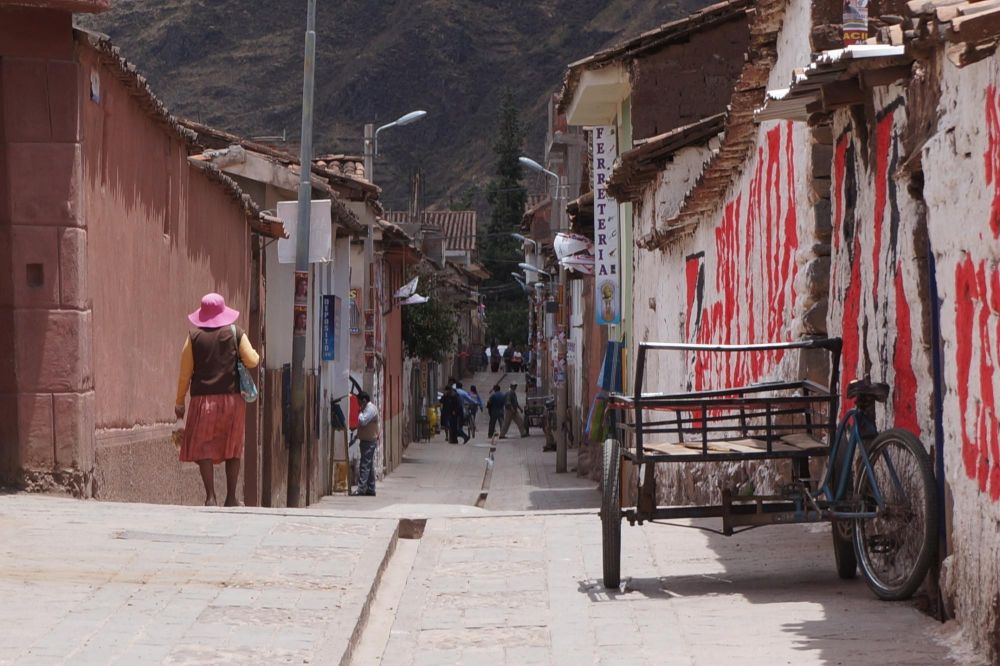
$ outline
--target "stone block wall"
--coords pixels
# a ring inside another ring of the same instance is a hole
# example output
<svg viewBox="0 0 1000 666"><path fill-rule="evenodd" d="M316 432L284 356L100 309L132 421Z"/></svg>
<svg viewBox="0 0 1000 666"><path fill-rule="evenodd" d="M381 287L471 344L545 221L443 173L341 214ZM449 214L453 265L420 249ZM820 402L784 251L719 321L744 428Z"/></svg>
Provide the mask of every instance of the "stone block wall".
<svg viewBox="0 0 1000 666"><path fill-rule="evenodd" d="M78 106L79 65L75 58L70 14L53 10L0 7L0 262L0 340L10 352L0 364L0 421L7 423L0 433L0 475L29 487L66 489L81 495L89 495L93 464L94 387L91 348L93 318L86 292L86 229L82 203L81 129Z"/></svg>

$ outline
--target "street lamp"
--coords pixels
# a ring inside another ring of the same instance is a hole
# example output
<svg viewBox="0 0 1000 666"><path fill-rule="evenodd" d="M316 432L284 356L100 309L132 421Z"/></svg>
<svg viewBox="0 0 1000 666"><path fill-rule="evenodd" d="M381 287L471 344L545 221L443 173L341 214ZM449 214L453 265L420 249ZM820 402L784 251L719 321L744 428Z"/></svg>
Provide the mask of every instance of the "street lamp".
<svg viewBox="0 0 1000 666"><path fill-rule="evenodd" d="M426 117L427 112L423 110L415 110L400 117L396 120L381 126L376 130L373 123L369 123L365 125L364 139L364 149L365 173L366 177L370 182L374 183L373 172L373 166L374 156L378 154L377 139L380 132L387 129L409 125Z"/></svg>
<svg viewBox="0 0 1000 666"><path fill-rule="evenodd" d="M552 275L548 272L526 263L522 262L518 264L518 267L526 271L529 271L537 273L551 279Z"/></svg>
<svg viewBox="0 0 1000 666"><path fill-rule="evenodd" d="M561 384L556 386L556 407L557 427L556 440L557 450L556 469L557 473L567 471L566 432L567 426L565 417L568 398L567 393L568 389L566 379L564 374ZM564 185L563 179L556 173L547 169L534 160L525 156L521 156L517 159L521 165L532 171L546 175L554 180L555 190L552 198L553 212L553 219L558 221L558 228L562 230L563 224L564 204L562 200ZM560 267L560 285L565 284L565 270ZM562 351L557 357L564 359L566 354ZM556 338L557 345L562 343ZM565 302L562 307L566 307Z"/></svg>
<svg viewBox="0 0 1000 666"><path fill-rule="evenodd" d="M406 114L394 121L382 126L375 130L373 122L364 125L364 161L365 177L369 182L374 184L373 168L374 157L377 152L377 137L379 132L390 128L408 125L425 117L428 113L423 110L417 110ZM370 301L371 295L370 284L371 274L370 269L366 269L366 274L362 284L362 317L363 325L367 326L367 311L371 305ZM365 239L365 256L366 266L371 267L374 263L373 228L369 225ZM365 371L363 375L364 390L371 394L374 387L374 372L368 369L366 360Z"/></svg>
<svg viewBox="0 0 1000 666"><path fill-rule="evenodd" d="M523 244L531 244L537 248L537 242L533 239L527 237L519 233L510 233L511 237Z"/></svg>
<svg viewBox="0 0 1000 666"><path fill-rule="evenodd" d="M521 155L518 159L519 163L530 170L545 174L555 179L558 184L560 177L555 173L545 168L539 163L532 159Z"/></svg>
<svg viewBox="0 0 1000 666"><path fill-rule="evenodd" d="M375 131L373 136L374 144L373 149L375 155L378 155L378 134L382 131L394 127L399 127L407 125L422 119L428 114L425 110L417 110L406 114L394 121L380 127Z"/></svg>

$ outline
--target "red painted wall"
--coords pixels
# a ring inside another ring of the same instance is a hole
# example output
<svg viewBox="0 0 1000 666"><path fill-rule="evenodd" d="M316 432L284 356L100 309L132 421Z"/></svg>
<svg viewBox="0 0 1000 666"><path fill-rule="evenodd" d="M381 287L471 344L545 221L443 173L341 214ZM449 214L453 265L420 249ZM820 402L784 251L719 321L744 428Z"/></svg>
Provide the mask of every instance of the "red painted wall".
<svg viewBox="0 0 1000 666"><path fill-rule="evenodd" d="M81 90L89 91L92 72L99 74L101 91L99 104L86 97L82 101L84 197L88 229L89 290L93 302L94 322L93 349L98 429L172 422L179 353L189 327L186 315L197 307L203 294L212 290L225 295L228 304L246 313L237 324L247 329L250 262L248 227L244 215L225 190L186 163L187 149L184 143L140 108L126 87L100 65L93 51L81 50Z"/></svg>
<svg viewBox="0 0 1000 666"><path fill-rule="evenodd" d="M930 360L921 323L927 306L926 273L922 251L916 239L920 231L915 200L909 195L898 171L903 152L900 135L906 119L904 99L887 94L874 119L863 132L858 132L845 112L839 116L841 122L834 148L831 197L833 216L830 331L844 339L841 388L845 395L850 381L867 376L891 384L892 400L880 417L882 426L893 425L906 428L919 435L931 434ZM852 406L848 401L842 401L842 413Z"/></svg>
<svg viewBox="0 0 1000 666"><path fill-rule="evenodd" d="M783 341L791 338L791 323L796 297L794 283L798 268L795 257L798 246L798 226L795 195L795 161L792 126L788 123L775 126L766 132L759 146L749 181L725 205L722 218L710 236L710 248L698 250L687 256L685 262L686 334L689 341L700 343L742 344ZM693 387L697 390L719 386L741 386L760 381L783 359L782 352L732 355L698 353L693 355L691 373Z"/></svg>

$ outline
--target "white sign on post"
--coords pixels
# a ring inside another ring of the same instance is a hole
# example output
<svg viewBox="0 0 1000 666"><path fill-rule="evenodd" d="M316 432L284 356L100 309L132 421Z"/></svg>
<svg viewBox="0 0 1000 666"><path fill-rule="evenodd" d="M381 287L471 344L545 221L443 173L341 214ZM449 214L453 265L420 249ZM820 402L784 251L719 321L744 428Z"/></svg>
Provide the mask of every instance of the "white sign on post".
<svg viewBox="0 0 1000 666"><path fill-rule="evenodd" d="M592 163L594 203L595 300L596 321L598 325L615 325L621 323L621 285L619 267L619 208L617 202L609 198L607 191L607 182L611 175L618 150L616 128L612 126L599 126L592 129Z"/></svg>
<svg viewBox="0 0 1000 666"><path fill-rule="evenodd" d="M310 234L309 263L325 263L332 260L333 245L331 216L332 206L331 200L312 200L310 204ZM284 264L294 264L296 260L296 238L298 223L298 201L287 201L277 203L277 216L281 219L288 239L277 239L278 262Z"/></svg>

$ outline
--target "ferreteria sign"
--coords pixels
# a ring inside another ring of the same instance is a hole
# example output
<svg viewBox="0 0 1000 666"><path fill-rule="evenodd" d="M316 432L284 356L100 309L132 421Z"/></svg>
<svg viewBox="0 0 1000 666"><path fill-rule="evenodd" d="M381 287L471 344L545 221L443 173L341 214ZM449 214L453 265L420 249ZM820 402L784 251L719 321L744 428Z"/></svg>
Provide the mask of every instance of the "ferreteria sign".
<svg viewBox="0 0 1000 666"><path fill-rule="evenodd" d="M594 231L596 320L598 325L615 325L621 322L620 301L619 244L619 204L608 197L607 186L618 152L615 126L599 126L592 129L592 163L594 202Z"/></svg>

